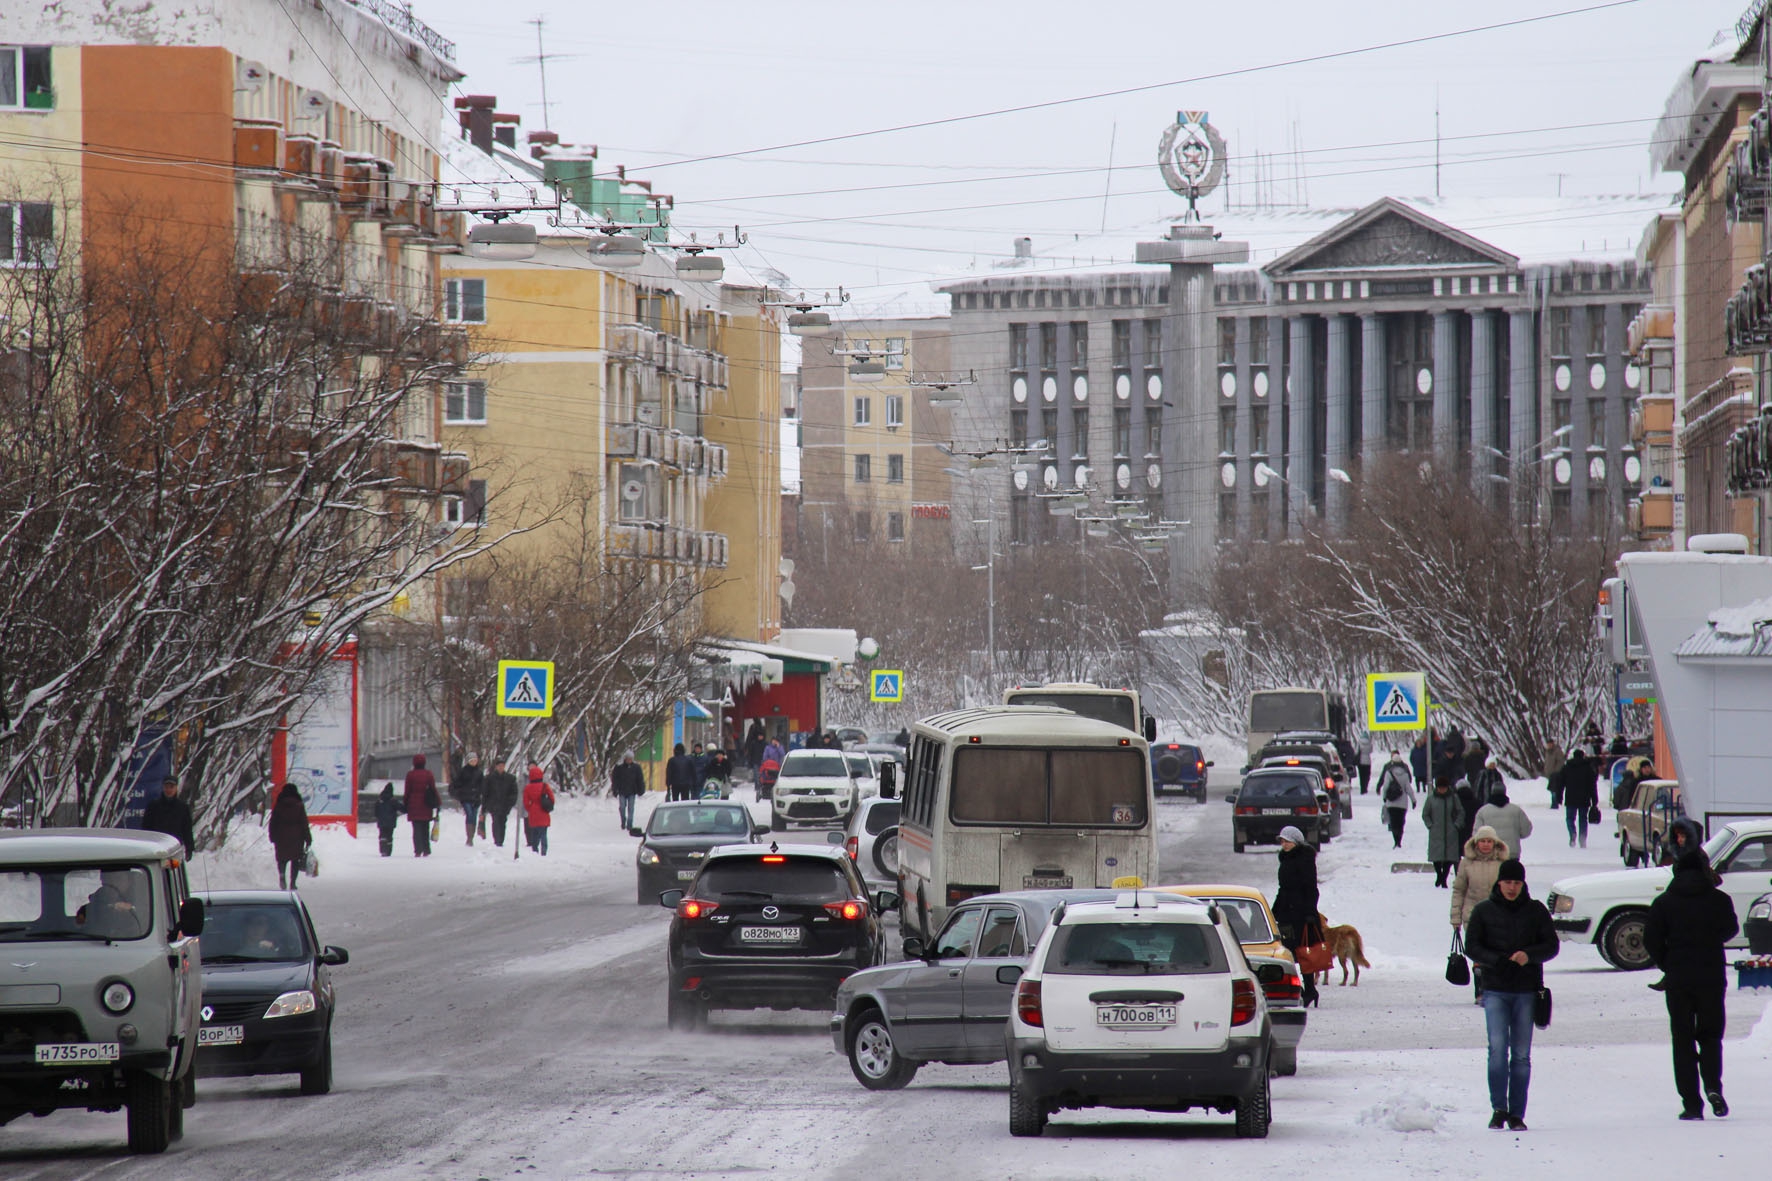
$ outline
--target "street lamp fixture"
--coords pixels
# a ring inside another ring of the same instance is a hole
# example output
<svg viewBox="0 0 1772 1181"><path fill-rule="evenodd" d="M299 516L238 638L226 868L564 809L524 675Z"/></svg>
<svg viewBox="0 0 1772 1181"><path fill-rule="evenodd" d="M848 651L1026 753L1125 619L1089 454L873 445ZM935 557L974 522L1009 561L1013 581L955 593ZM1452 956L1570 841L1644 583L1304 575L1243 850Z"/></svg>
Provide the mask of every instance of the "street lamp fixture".
<svg viewBox="0 0 1772 1181"><path fill-rule="evenodd" d="M490 261L521 261L534 257L537 247L538 235L534 225L508 222L500 218L473 226L468 234L468 252L470 256Z"/></svg>

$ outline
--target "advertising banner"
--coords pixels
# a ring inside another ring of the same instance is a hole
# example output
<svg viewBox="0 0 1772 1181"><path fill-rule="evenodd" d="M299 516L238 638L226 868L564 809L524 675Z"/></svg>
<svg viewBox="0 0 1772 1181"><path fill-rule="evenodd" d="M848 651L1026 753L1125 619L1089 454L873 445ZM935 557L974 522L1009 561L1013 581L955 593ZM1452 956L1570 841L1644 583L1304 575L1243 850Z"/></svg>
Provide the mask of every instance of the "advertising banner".
<svg viewBox="0 0 1772 1181"><path fill-rule="evenodd" d="M312 823L342 823L356 836L358 744L357 713L358 676L356 644L351 643L341 646L318 677L312 692L290 717L285 731L273 747L273 773L278 787L285 782L296 783Z"/></svg>

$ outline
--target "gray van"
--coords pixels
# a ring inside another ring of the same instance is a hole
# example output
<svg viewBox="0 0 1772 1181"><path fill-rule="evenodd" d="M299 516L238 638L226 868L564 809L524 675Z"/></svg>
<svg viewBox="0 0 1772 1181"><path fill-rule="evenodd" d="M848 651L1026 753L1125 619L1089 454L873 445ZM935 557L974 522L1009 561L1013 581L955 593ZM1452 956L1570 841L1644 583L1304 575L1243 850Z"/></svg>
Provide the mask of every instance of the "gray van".
<svg viewBox="0 0 1772 1181"><path fill-rule="evenodd" d="M66 1107L108 1112L126 1108L129 1150L156 1154L183 1133L183 1111L195 1102L193 1063L197 1047L202 987L198 939L203 920L203 903L189 898L181 843L170 835L132 830L71 828L0 832L0 1126L25 1114L42 1116Z"/></svg>

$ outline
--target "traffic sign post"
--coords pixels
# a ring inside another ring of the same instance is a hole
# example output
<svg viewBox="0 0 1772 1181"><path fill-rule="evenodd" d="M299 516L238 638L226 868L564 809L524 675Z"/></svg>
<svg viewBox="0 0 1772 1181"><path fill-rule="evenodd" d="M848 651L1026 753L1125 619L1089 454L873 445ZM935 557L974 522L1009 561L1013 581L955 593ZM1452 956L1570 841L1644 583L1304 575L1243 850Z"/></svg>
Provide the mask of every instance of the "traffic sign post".
<svg viewBox="0 0 1772 1181"><path fill-rule="evenodd" d="M497 673L498 702L496 711L499 716L551 717L553 712L555 676L553 662L507 660L498 662Z"/></svg>
<svg viewBox="0 0 1772 1181"><path fill-rule="evenodd" d="M904 680L902 670L872 670L870 677L870 700L874 702L902 702L904 693Z"/></svg>
<svg viewBox="0 0 1772 1181"><path fill-rule="evenodd" d="M1418 672L1368 674L1366 679L1367 697L1366 719L1368 731L1422 730L1427 727L1428 707L1425 674Z"/></svg>

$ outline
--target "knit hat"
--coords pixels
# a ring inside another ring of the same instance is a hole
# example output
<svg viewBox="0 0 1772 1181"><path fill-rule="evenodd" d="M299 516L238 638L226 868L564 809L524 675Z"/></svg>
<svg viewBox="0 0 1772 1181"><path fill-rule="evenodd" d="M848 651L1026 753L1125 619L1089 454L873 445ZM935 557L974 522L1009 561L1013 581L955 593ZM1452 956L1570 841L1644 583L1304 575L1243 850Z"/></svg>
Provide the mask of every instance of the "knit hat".
<svg viewBox="0 0 1772 1181"><path fill-rule="evenodd" d="M1526 875L1522 862L1517 859L1511 858L1502 862L1497 877L1497 882L1516 881L1525 883Z"/></svg>
<svg viewBox="0 0 1772 1181"><path fill-rule="evenodd" d="M1488 839L1492 841L1499 841L1499 837L1497 832L1491 825L1483 825L1476 829L1471 838L1474 842L1476 840Z"/></svg>
<svg viewBox="0 0 1772 1181"><path fill-rule="evenodd" d="M1280 840L1298 844L1305 844L1304 834L1296 827L1288 825L1280 830L1278 835Z"/></svg>

